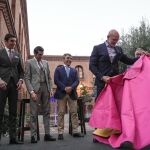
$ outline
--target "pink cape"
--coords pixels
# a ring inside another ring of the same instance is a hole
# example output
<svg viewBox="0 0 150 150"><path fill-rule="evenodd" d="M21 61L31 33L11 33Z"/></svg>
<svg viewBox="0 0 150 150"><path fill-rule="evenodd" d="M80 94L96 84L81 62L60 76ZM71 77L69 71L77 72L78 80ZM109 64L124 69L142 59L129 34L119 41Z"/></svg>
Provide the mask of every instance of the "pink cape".
<svg viewBox="0 0 150 150"><path fill-rule="evenodd" d="M149 144L150 144L150 87L149 89L150 83L150 57L145 56L141 56L124 74L119 75L112 78L110 82L104 89L98 97L95 105L92 112L89 123L91 127L96 128L104 129L105 128L110 128L121 131L120 135L114 134L107 138L103 138L99 136L94 137L99 141L108 144L115 148L119 147L122 142L128 141L132 142L135 149L139 150Z"/></svg>

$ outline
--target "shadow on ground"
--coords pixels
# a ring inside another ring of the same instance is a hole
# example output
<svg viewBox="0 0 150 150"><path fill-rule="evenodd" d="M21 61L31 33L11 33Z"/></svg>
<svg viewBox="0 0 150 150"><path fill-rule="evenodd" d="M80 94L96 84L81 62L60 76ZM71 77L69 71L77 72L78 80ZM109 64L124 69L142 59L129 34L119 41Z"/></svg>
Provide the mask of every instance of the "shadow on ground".
<svg viewBox="0 0 150 150"><path fill-rule="evenodd" d="M68 134L64 134L64 140L60 141L59 140L52 142L44 142L43 137L43 135L40 135L41 137L40 141L36 144L31 144L30 141L30 136L25 135L25 140L23 145L10 145L8 144L9 140L9 138L2 138L1 144L0 146L0 150L116 150L107 145L106 145L102 143L93 143L92 134L91 130L90 132L89 130L85 136L86 137L80 138L75 138ZM52 135L57 138L57 134Z"/></svg>

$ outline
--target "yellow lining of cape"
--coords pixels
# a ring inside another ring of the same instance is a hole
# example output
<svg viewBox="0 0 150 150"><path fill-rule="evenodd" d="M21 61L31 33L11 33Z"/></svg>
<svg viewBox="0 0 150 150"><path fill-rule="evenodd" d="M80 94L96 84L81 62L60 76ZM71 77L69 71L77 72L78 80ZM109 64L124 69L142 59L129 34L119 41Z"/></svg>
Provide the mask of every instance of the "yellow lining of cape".
<svg viewBox="0 0 150 150"><path fill-rule="evenodd" d="M119 134L122 132L118 130L115 130L110 128L98 129L100 128L96 129L93 133L94 135L102 137L107 138L114 134Z"/></svg>

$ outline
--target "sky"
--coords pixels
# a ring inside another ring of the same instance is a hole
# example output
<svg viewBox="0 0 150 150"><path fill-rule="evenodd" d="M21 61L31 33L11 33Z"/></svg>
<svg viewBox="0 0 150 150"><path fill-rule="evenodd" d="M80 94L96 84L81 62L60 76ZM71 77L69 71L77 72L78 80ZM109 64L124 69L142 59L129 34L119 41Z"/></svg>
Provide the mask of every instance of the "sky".
<svg viewBox="0 0 150 150"><path fill-rule="evenodd" d="M120 34L124 32L124 33L128 33L131 27L139 27L143 17L149 24L150 14L150 0L41 0L27 0L28 18L29 31L30 45L30 51L32 55L34 47L38 46L42 46L44 49L44 55L62 55L65 53L70 53L74 56L90 56L94 45L98 45L106 40L109 30L114 29L118 30Z"/></svg>

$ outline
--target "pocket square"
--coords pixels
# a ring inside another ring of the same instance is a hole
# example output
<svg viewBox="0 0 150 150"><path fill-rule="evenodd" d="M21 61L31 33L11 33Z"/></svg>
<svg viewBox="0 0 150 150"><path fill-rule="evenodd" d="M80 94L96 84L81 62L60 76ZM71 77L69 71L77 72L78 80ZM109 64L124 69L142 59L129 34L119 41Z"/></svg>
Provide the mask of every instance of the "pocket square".
<svg viewBox="0 0 150 150"><path fill-rule="evenodd" d="M14 56L14 58L20 58L18 56Z"/></svg>

